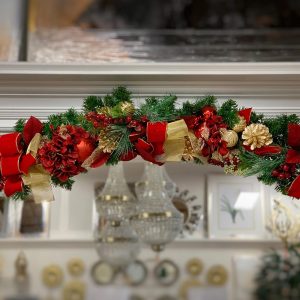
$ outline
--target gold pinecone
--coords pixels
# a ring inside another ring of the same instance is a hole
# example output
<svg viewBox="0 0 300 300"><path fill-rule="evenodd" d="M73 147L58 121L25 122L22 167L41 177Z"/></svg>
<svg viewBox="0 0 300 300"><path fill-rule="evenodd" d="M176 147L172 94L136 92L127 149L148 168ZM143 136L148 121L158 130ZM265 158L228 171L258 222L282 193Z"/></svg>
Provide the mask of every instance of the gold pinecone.
<svg viewBox="0 0 300 300"><path fill-rule="evenodd" d="M130 102L125 101L120 103L120 107L123 113L128 116L129 115L133 115L134 111L135 113L135 108L133 104Z"/></svg>
<svg viewBox="0 0 300 300"><path fill-rule="evenodd" d="M97 108L97 113L102 114L104 114L106 116L111 116L112 112L112 108L108 106L103 106L105 107L102 107L98 109Z"/></svg>
<svg viewBox="0 0 300 300"><path fill-rule="evenodd" d="M238 142L238 134L233 130L229 130L223 129L221 130L222 140L223 140L227 142L227 147L234 147Z"/></svg>
<svg viewBox="0 0 300 300"><path fill-rule="evenodd" d="M106 128L102 130L101 131L99 135L99 144L98 148L102 150L105 153L112 153L116 148L120 139L120 135L118 134L113 134L115 135L110 134L110 130L107 128Z"/></svg>
<svg viewBox="0 0 300 300"><path fill-rule="evenodd" d="M261 148L263 146L272 144L273 140L272 135L269 131L268 127L262 124L252 124L248 126L247 126L243 132L242 135L242 139L244 140L243 144L249 146L250 146L251 151L257 148Z"/></svg>
<svg viewBox="0 0 300 300"><path fill-rule="evenodd" d="M246 120L243 116L238 116L239 120L239 122L233 126L235 127L232 128L235 132L239 132L237 133L244 131L244 129L245 129L247 125Z"/></svg>

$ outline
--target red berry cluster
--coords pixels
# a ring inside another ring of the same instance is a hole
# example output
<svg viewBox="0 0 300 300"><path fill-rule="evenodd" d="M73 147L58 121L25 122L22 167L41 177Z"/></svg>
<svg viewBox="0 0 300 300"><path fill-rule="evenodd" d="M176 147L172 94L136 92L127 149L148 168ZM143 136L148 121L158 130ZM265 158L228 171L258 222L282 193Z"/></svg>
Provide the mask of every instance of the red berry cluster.
<svg viewBox="0 0 300 300"><path fill-rule="evenodd" d="M113 118L104 114L100 114L96 112L90 112L86 115L86 119L91 122L92 122L94 127L97 128L106 127L111 124L127 124L131 122L132 118L131 116L115 118Z"/></svg>
<svg viewBox="0 0 300 300"><path fill-rule="evenodd" d="M210 158L208 159L208 163L214 165L219 166L223 168L226 166L234 166L234 170L236 171L240 162L240 160L239 156L231 153L229 153L229 155L225 157L222 157L222 160L214 159L215 158Z"/></svg>
<svg viewBox="0 0 300 300"><path fill-rule="evenodd" d="M296 168L296 164L290 164L286 163L279 166L279 167L272 171L272 176L277 178L280 180L284 180L289 179L295 174Z"/></svg>
<svg viewBox="0 0 300 300"><path fill-rule="evenodd" d="M147 123L149 119L145 116L140 116L142 117L138 120L133 120L132 116L113 118L104 114L95 112L90 112L86 115L86 119L91 122L92 122L94 127L97 128L104 128L108 126L108 125L115 124L123 125L127 124L129 128L135 128L137 132L139 128L139 127L144 125L146 125L141 123Z"/></svg>

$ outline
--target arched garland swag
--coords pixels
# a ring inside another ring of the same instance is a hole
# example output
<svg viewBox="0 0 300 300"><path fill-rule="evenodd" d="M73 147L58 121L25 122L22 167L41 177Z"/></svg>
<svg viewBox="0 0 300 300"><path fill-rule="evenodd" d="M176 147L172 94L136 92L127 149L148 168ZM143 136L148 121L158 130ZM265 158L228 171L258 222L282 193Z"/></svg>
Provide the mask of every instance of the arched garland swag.
<svg viewBox="0 0 300 300"><path fill-rule="evenodd" d="M249 108L239 108L234 100L227 100L220 106L212 95L190 102L184 102L180 108L175 108L176 96L169 95L162 98L150 97L138 109L133 105L130 92L125 87L118 87L111 94L104 97L90 96L85 99L82 113L69 108L65 113L49 116L48 121L43 123L34 117L26 121L22 119L17 122L14 132L0 136L1 171L0 188L9 197L22 200L32 191L37 202L46 199L51 200L52 196L50 183L71 190L74 176L105 164L113 165L121 161L129 161L139 155L145 160L160 165L167 161L187 161L199 164L207 163L223 167L226 173L244 176L256 175L259 180L268 185L275 184L277 190L292 197L300 198L300 118L296 115L281 115L270 119L254 112Z"/></svg>

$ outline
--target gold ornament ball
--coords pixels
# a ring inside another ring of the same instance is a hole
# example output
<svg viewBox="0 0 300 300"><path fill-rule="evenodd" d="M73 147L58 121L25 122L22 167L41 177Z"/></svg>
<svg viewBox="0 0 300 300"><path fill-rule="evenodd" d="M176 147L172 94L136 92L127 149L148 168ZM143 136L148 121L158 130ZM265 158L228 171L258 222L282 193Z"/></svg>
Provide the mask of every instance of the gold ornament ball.
<svg viewBox="0 0 300 300"><path fill-rule="evenodd" d="M231 128L236 132L238 132L238 133L243 131L246 128L247 124L245 118L241 116L238 116L239 120L239 122L233 126L235 127Z"/></svg>
<svg viewBox="0 0 300 300"><path fill-rule="evenodd" d="M227 147L234 147L238 142L238 134L233 130L227 130L223 131L222 135L222 139L227 142Z"/></svg>

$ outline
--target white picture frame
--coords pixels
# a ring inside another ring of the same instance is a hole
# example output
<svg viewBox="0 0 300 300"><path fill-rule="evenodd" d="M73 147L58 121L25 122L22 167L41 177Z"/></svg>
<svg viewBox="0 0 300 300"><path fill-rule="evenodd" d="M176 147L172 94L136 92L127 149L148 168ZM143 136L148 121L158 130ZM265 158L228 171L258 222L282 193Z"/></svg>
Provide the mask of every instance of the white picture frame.
<svg viewBox="0 0 300 300"><path fill-rule="evenodd" d="M263 239L266 235L264 205L264 196L263 187L256 178L252 177L245 178L228 175L221 175L210 175L207 180L208 186L207 194L208 198L207 213L208 211L208 236L212 239L232 239L236 238L241 239Z"/></svg>

